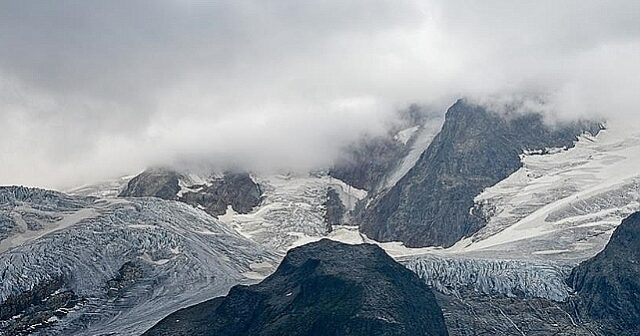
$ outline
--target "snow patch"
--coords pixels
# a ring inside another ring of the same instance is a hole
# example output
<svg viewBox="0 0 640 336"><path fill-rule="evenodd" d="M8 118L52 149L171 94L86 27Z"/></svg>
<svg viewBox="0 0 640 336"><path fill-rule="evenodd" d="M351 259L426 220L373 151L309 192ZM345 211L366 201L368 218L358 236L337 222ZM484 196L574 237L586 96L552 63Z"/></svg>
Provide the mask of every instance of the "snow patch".
<svg viewBox="0 0 640 336"><path fill-rule="evenodd" d="M400 131L394 136L394 140L396 140L406 145L413 136L418 130L421 126L414 126Z"/></svg>
<svg viewBox="0 0 640 336"><path fill-rule="evenodd" d="M434 138L441 129L443 120L437 119L429 122L424 125L417 128L410 134L415 140L411 143L411 147L407 155L402 160L395 169L386 179L382 185L382 190L387 190L394 186L401 178L405 176L408 171L413 168L423 152L428 148ZM408 138L406 142L402 142L406 145L409 140Z"/></svg>

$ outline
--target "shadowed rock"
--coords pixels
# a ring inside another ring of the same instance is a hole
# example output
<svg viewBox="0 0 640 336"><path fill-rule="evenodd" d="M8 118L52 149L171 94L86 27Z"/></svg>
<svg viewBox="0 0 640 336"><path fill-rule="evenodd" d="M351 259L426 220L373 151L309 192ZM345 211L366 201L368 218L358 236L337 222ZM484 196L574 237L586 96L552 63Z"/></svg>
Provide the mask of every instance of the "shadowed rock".
<svg viewBox="0 0 640 336"><path fill-rule="evenodd" d="M120 193L119 197L156 197L167 200L176 200L180 189L179 182L181 175L174 171L158 168L148 169L130 180L126 188Z"/></svg>
<svg viewBox="0 0 640 336"><path fill-rule="evenodd" d="M326 210L325 215L325 219L329 230L331 230L333 225L338 225L343 224L343 218L346 211L345 207L342 202L338 193L333 188L329 188L327 192L327 199L324 204Z"/></svg>
<svg viewBox="0 0 640 336"><path fill-rule="evenodd" d="M260 204L262 192L260 188L247 173L225 173L224 177L210 181L210 185L204 187L197 191L191 192L186 192L179 200L197 207L200 206L208 213L215 216L223 215L227 210L228 206L232 207L234 211L244 214L248 213L256 206Z"/></svg>
<svg viewBox="0 0 640 336"><path fill-rule="evenodd" d="M322 240L291 250L287 255L276 272L257 285L233 287L226 297L219 298L176 312L163 320L144 335L155 335L447 335L442 313L431 290L414 274L393 260L381 249L374 245L349 245L328 240Z"/></svg>
<svg viewBox="0 0 640 336"><path fill-rule="evenodd" d="M600 323L605 334L612 335L640 335L640 211L625 219L615 231L605 249L595 257L583 263L574 269L570 277L569 282L579 295L578 307L582 316L587 319L592 319Z"/></svg>
<svg viewBox="0 0 640 336"><path fill-rule="evenodd" d="M177 200L199 208L216 217L225 214L229 205L238 213L248 213L261 202L262 192L260 188L247 173L240 173L226 172L222 178L212 178L204 185L189 185L189 179L183 175L172 170L155 168L146 170L131 180L119 196L124 197L156 197L167 200ZM181 193L181 185L188 187Z"/></svg>

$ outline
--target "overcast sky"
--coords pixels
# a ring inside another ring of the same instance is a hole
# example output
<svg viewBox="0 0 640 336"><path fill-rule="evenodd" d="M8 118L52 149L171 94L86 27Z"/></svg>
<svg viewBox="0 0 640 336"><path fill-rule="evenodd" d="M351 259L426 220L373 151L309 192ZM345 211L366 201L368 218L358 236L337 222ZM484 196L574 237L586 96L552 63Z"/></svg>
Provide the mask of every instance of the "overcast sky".
<svg viewBox="0 0 640 336"><path fill-rule="evenodd" d="M330 0L325 1L287 0L240 0L218 1L164 0L132 1L0 0L0 184L22 184L61 188L121 174L134 173L147 166L197 160L214 164L232 163L251 169L307 169L331 164L340 147L363 134L381 132L396 110L418 102L443 111L460 96L481 100L535 95L545 97L553 118L604 117L639 121L640 79L640 1L526 1Z"/></svg>

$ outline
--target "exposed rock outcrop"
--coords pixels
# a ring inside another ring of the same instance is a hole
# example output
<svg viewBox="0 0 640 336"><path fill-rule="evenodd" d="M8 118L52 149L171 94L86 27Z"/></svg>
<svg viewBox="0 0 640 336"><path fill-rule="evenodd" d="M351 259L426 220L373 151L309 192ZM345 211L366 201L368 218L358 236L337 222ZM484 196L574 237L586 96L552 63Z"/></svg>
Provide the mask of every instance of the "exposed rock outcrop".
<svg viewBox="0 0 640 336"><path fill-rule="evenodd" d="M449 332L451 336L478 336L482 335L503 336L598 336L593 324L587 321L581 321L575 316L573 307L566 304L539 298L524 299L468 293L467 295L447 295L437 294L438 301L441 305Z"/></svg>
<svg viewBox="0 0 640 336"><path fill-rule="evenodd" d="M260 203L262 194L260 187L253 180L248 173L227 172L221 177L213 177L208 179L202 184L194 184L189 177L169 169L154 168L146 170L131 180L119 196L124 197L156 197L167 200L177 200L201 209L216 217L224 214L230 205L236 212L244 214L249 212Z"/></svg>
<svg viewBox="0 0 640 336"><path fill-rule="evenodd" d="M368 135L347 147L339 161L330 171L330 175L341 180L354 187L372 192L384 187L384 183L398 166L411 149L421 128L427 123L433 123L440 124L441 116L430 113L418 105L412 105L406 109L398 111L396 123L390 126L386 133L375 135Z"/></svg>
<svg viewBox="0 0 640 336"><path fill-rule="evenodd" d="M215 216L223 215L227 210L229 205L238 213L246 214L259 204L261 200L262 192L260 188L247 173L225 173L223 177L211 180L209 185L204 186L196 191L186 191L179 199L179 200L197 207L201 207L208 213Z"/></svg>
<svg viewBox="0 0 640 336"><path fill-rule="evenodd" d="M330 231L332 226L333 225L338 225L343 224L343 219L346 212L345 206L340 198L340 196L336 190L330 187L327 191L327 199L324 204L325 208L325 220Z"/></svg>
<svg viewBox="0 0 640 336"><path fill-rule="evenodd" d="M223 335L447 335L442 313L431 290L414 274L393 260L381 249L374 245L349 245L328 240L323 240L290 250L276 272L257 285L233 287L226 297L215 299L177 312L167 317L144 335L193 335L200 334Z"/></svg>
<svg viewBox="0 0 640 336"><path fill-rule="evenodd" d="M65 284L63 279L60 277L55 279L41 281L30 289L19 294L10 296L2 302L0 302L0 335L28 335L35 331L46 327L60 318L66 315L66 309L70 308L78 302L78 298L72 291L65 289Z"/></svg>
<svg viewBox="0 0 640 336"><path fill-rule="evenodd" d="M129 181L126 188L121 192L119 196L124 197L156 197L167 200L176 200L178 193L180 190L179 182L181 178L180 174L172 170L161 168L155 168L146 170Z"/></svg>
<svg viewBox="0 0 640 336"><path fill-rule="evenodd" d="M582 316L586 319L592 319L600 323L605 334L610 335L640 335L640 211L626 218L615 231L605 249L595 257L581 264L573 270L569 280L570 285L578 292L578 308Z"/></svg>
<svg viewBox="0 0 640 336"><path fill-rule="evenodd" d="M490 111L483 107L460 100L448 109L443 128L420 158L416 164L397 184L381 197L377 199L365 210L361 220L361 230L370 237L380 241L401 241L411 247L438 246L451 246L460 239L477 231L485 224L484 219L470 211L474 206L474 197L482 192L484 188L491 186L504 179L522 166L520 155L527 151L544 151L548 148L572 147L580 134L585 132L598 133L602 127L599 123L581 122L552 126L546 125L541 114L511 112L499 113Z"/></svg>
<svg viewBox="0 0 640 336"><path fill-rule="evenodd" d="M376 188L380 182L384 180L385 175L389 173L402 158L405 153L405 145L395 140L390 136L365 137L358 143L348 148L344 159L332 168L330 172L330 175L341 180L356 188L370 191Z"/></svg>

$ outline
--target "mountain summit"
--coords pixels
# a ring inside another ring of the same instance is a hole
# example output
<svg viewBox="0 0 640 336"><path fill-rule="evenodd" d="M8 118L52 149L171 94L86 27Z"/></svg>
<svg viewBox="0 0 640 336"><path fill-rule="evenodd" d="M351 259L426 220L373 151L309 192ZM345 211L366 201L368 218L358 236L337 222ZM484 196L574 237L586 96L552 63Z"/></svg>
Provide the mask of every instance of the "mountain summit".
<svg viewBox="0 0 640 336"><path fill-rule="evenodd" d="M350 245L326 239L290 250L275 273L257 285L233 287L227 297L217 298L179 311L167 317L146 333L147 336L168 335L379 335L448 335L442 313L431 290L413 273L395 261L376 245Z"/></svg>
<svg viewBox="0 0 640 336"><path fill-rule="evenodd" d="M448 109L443 127L413 168L391 189L365 210L361 223L361 231L377 241L401 241L410 247L439 246L449 247L462 238L474 233L486 224L482 218L469 210L474 206L474 198L486 188L504 179L522 167L520 155L528 151L544 151L550 148L572 148L578 136L586 131L596 135L602 128L600 124L592 122L579 122L552 126L546 125L541 114L513 112L505 114L492 111L461 99Z"/></svg>

